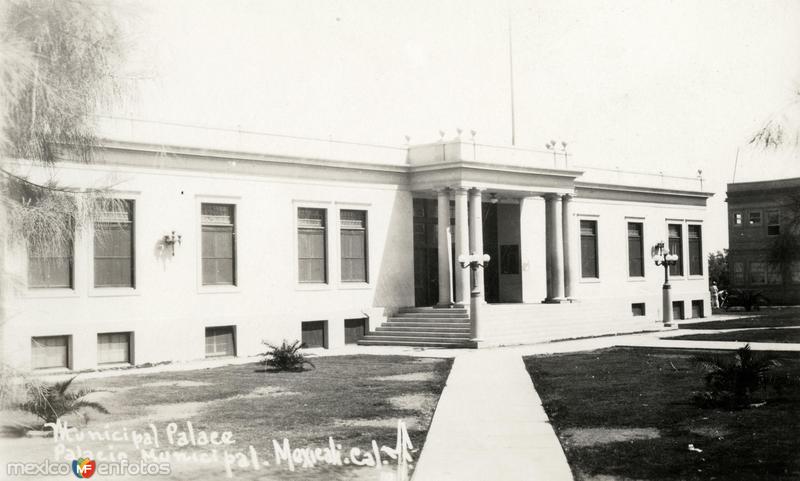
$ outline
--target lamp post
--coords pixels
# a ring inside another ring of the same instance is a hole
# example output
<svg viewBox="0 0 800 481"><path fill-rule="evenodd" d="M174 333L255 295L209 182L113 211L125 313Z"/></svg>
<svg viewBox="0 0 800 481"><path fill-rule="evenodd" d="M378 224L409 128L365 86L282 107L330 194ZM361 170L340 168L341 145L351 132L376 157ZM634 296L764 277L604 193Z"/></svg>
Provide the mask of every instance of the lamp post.
<svg viewBox="0 0 800 481"><path fill-rule="evenodd" d="M665 247L664 242L660 242L653 247L653 260L656 265L664 267L664 282L662 290L663 312L663 321L666 326L671 325L673 318L671 296L671 286L669 282L669 267L675 265L680 257L676 254L671 254Z"/></svg>
<svg viewBox="0 0 800 481"><path fill-rule="evenodd" d="M472 340L477 343L480 339L481 333L479 329L480 305L479 299L481 291L477 282L474 282L471 293L470 306L471 334ZM477 254L473 253L469 255L460 254L458 258L458 261L462 268L469 267L474 275L475 271L479 268L483 268L490 260L489 254Z"/></svg>

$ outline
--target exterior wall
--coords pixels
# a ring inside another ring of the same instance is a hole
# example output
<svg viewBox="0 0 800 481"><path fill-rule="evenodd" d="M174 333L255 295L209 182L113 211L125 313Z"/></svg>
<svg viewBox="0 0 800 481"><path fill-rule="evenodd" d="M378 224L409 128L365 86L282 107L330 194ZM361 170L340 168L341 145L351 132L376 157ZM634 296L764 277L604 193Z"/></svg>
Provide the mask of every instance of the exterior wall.
<svg viewBox="0 0 800 481"><path fill-rule="evenodd" d="M705 241L706 205L680 205L634 201L630 202L593 198L580 194L574 200L575 227L573 241L573 252L580 253L580 230L577 224L582 219L596 220L598 224L598 279L586 279L579 275L577 289L578 299L613 299L619 303L618 312L630 318L632 303L646 303L646 319L656 322L662 319L662 288L664 277L664 268L655 265L651 258L650 248L660 241L667 243L667 224L682 224L683 257L678 261L683 263L683 276L670 275L672 301L683 301L686 318L691 316L691 301L700 299L703 303L703 313L707 315L711 313L707 260L709 250ZM643 226L644 266L646 275L642 278L629 276L627 222L641 222ZM688 225L701 225L703 238L702 247L702 275L689 275L688 242Z"/></svg>
<svg viewBox="0 0 800 481"><path fill-rule="evenodd" d="M205 357L205 326L235 325L237 355L253 355L263 351L261 339L277 342L301 338L301 321L328 320L328 346L335 347L344 344L344 319L369 317L371 330L381 323L386 312L401 306L413 305L413 278L411 224L411 194L397 185L386 185L356 176L352 182L316 181L234 174L180 171L168 168L82 166L74 165L58 169L62 185L112 185L120 197L135 199L135 289L93 289L92 228L80 232L75 247L74 290L26 289L26 253L19 249L7 253L12 262L6 264L16 281L7 312L3 350L7 361L25 368L31 361L31 336L71 335L72 368L77 370L96 367L97 333L134 332L133 359L134 364ZM200 204L205 201L236 204L237 286L203 286L200 277ZM310 206L328 209L327 241L329 283L321 286L297 283L296 207ZM342 207L368 210L368 284L345 284L339 280L339 246L337 214ZM184 236L174 255L159 240L173 230ZM145 154L127 153L125 158L132 164L148 164Z"/></svg>
<svg viewBox="0 0 800 481"><path fill-rule="evenodd" d="M766 272L764 282L759 281L752 273L753 263L764 263L769 270L770 251L774 243L779 240L780 235L769 235L767 220L767 211L778 210L780 217L780 234L786 234L792 227L790 221L793 217L791 196L800 192L800 179L785 179L776 181L728 184L728 213L729 253L728 260L731 288L748 289L760 292L773 304L800 304L800 261L772 265L777 277ZM762 221L760 225L750 225L749 220L751 212L760 212ZM736 213L741 215L742 224L736 225ZM737 276L736 271L742 272Z"/></svg>

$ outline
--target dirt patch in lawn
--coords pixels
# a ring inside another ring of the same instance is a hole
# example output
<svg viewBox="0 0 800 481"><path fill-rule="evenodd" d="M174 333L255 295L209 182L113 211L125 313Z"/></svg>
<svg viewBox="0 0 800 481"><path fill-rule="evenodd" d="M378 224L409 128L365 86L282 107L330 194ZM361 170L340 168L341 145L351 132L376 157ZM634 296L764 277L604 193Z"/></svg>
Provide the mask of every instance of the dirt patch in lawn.
<svg viewBox="0 0 800 481"><path fill-rule="evenodd" d="M389 401L394 408L405 410L422 411L433 412L437 398L435 396L427 394L409 394L389 398Z"/></svg>
<svg viewBox="0 0 800 481"><path fill-rule="evenodd" d="M613 443L639 440L654 439L660 437L659 429L651 428L568 428L562 434L567 438L566 442L572 446L585 447Z"/></svg>
<svg viewBox="0 0 800 481"><path fill-rule="evenodd" d="M147 383L140 386L143 387L178 387L185 388L198 387L209 386L210 384L205 382L201 382L188 380L175 380L173 381L162 381Z"/></svg>
<svg viewBox="0 0 800 481"><path fill-rule="evenodd" d="M433 372L415 372L417 373L400 374L396 375L386 376L371 378L372 380L381 381L394 381L415 382L419 382L432 381L436 379L436 374Z"/></svg>
<svg viewBox="0 0 800 481"><path fill-rule="evenodd" d="M145 417L151 420L162 421L169 421L190 418L196 416L200 413L201 409L207 406L208 402L186 402L182 403L178 403L158 404L150 406Z"/></svg>
<svg viewBox="0 0 800 481"><path fill-rule="evenodd" d="M253 390L249 393L243 395L239 395L226 399L249 399L265 397L284 396L289 396L298 395L301 393L287 390L281 387L275 386L263 386Z"/></svg>

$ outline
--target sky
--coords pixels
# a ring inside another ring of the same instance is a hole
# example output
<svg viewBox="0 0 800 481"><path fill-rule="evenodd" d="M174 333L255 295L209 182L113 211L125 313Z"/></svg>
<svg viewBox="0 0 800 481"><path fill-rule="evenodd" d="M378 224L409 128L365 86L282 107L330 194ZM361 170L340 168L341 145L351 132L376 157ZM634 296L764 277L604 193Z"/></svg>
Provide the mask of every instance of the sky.
<svg viewBox="0 0 800 481"><path fill-rule="evenodd" d="M336 0L284 1L226 0L119 0L130 53L126 69L136 92L108 113L115 116L403 146L407 134L412 144L436 141L442 129L447 138L474 129L481 144L511 145L510 58L513 65L516 146L542 148L548 140L566 141L575 164L692 176L701 168L707 190L718 192L709 203L712 214L707 238L711 249L726 247L724 196L726 182L750 180L800 175L799 149L768 152L751 147L747 142L764 122L787 109L800 85L800 2L793 0L623 0L393 1Z"/></svg>

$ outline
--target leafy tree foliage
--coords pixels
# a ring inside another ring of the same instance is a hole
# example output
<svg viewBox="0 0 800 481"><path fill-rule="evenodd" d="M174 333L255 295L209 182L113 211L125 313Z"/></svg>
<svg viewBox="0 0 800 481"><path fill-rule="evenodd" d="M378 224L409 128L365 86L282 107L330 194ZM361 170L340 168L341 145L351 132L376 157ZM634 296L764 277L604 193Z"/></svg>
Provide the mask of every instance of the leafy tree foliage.
<svg viewBox="0 0 800 481"><path fill-rule="evenodd" d="M709 273L709 282L716 282L719 289L724 289L728 287L730 282L728 260L728 250L724 249L723 251L718 251L713 253L709 253L708 259Z"/></svg>

